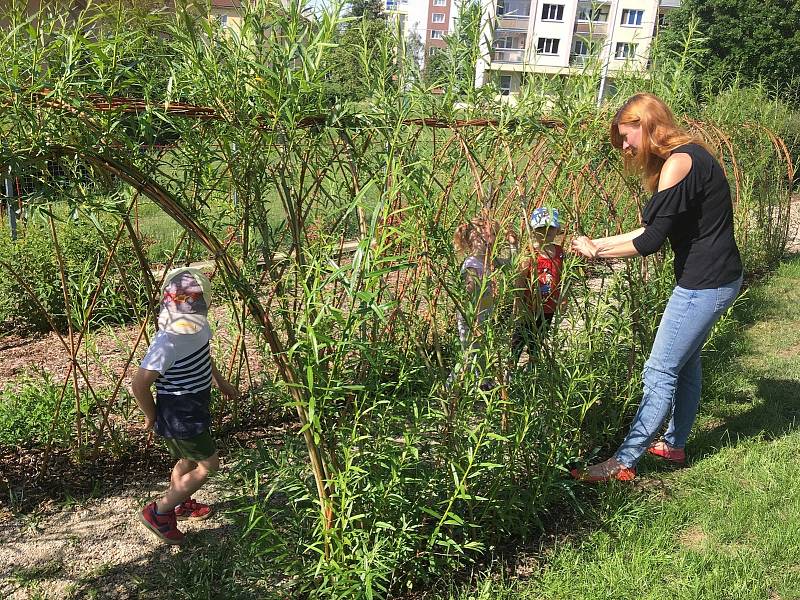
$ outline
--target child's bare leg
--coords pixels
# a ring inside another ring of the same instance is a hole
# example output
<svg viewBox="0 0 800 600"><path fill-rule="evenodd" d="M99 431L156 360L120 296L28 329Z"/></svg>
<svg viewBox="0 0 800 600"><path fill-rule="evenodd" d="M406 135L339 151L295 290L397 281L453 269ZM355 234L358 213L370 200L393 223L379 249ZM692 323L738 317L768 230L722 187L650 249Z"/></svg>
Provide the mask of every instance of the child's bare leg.
<svg viewBox="0 0 800 600"><path fill-rule="evenodd" d="M211 457L197 462L184 459L179 460L172 472L170 486L163 497L157 501L157 511L162 514L166 514L190 497L194 493L201 488L208 478L208 476L219 468L219 461L218 454L214 453Z"/></svg>
<svg viewBox="0 0 800 600"><path fill-rule="evenodd" d="M196 468L198 463L188 459L179 459L176 463L171 473L170 482L170 487L174 487L177 481L186 474Z"/></svg>

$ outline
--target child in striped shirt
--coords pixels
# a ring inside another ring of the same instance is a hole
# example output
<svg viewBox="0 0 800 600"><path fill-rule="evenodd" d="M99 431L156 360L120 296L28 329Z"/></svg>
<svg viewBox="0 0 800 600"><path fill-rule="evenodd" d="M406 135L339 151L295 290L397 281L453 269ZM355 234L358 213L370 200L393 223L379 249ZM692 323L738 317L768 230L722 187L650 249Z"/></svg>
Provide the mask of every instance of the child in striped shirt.
<svg viewBox="0 0 800 600"><path fill-rule="evenodd" d="M211 299L211 285L207 278L195 268L180 268L172 271L166 276L162 294L162 306L158 322L159 328L132 382L132 390L139 407L145 415L145 429L152 429L163 439L171 454L177 461L172 471L169 486L163 497L145 507L140 515L140 520L151 532L168 544L181 544L185 536L177 528L177 520L203 520L212 514L211 506L194 501L191 497L219 467L218 453L210 431L210 388L213 381L225 396L237 396L239 391L221 376L210 355L210 340L212 336L207 317ZM154 383L156 390L155 402L151 389Z"/></svg>

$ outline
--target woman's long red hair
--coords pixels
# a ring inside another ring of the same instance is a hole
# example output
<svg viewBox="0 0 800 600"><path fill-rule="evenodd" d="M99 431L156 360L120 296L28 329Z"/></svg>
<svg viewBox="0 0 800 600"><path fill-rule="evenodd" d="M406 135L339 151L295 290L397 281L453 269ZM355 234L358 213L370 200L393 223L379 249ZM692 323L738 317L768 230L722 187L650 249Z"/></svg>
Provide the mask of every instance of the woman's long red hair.
<svg viewBox="0 0 800 600"><path fill-rule="evenodd" d="M661 170L671 151L685 143L697 143L705 146L704 142L678 126L671 110L662 100L650 93L638 93L627 100L617 112L612 122L610 132L611 142L614 147L621 150L623 145L623 139L619 131L619 125L641 126L642 133L640 145L635 155L628 153L624 155L625 166L628 171L640 174L647 191L656 192Z"/></svg>

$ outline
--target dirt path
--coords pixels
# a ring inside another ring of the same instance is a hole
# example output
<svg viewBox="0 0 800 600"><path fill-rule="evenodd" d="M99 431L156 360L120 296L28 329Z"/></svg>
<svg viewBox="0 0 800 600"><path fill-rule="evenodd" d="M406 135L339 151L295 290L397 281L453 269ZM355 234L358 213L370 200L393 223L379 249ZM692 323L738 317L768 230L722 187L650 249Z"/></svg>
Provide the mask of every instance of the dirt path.
<svg viewBox="0 0 800 600"><path fill-rule="evenodd" d="M196 497L214 504L217 514L200 523L181 523L181 528L190 537L181 549L162 544L138 522L137 513L147 502L165 489L167 482L135 484L112 496L85 502L79 505L49 505L30 515L16 517L0 524L0 597L10 600L84 598L138 598L137 581L149 578L154 567L179 553L204 552L205 542L212 538L218 541L227 536L236 535L235 529L225 515L225 508L228 504L222 483L212 481Z"/></svg>
<svg viewBox="0 0 800 600"><path fill-rule="evenodd" d="M800 252L800 193L792 197L790 217L789 236L789 240L787 244L787 253L792 254Z"/></svg>

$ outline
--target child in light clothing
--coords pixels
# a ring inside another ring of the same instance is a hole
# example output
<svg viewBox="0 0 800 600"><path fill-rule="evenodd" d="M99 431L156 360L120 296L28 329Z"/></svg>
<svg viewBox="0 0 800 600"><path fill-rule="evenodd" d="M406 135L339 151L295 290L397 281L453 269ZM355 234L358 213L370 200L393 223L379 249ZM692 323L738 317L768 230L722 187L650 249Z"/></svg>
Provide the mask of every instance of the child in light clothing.
<svg viewBox="0 0 800 600"><path fill-rule="evenodd" d="M533 211L530 218L530 226L534 256L523 261L522 268L516 288L521 291L518 301L518 316L511 341L512 363L515 367L523 351L527 347L530 356L537 354L543 337L546 333L561 303L560 288L564 254L562 247L554 242L560 231L560 224L558 210L542 206Z"/></svg>
<svg viewBox="0 0 800 600"><path fill-rule="evenodd" d="M177 520L200 520L211 516L212 508L190 498L219 466L218 454L210 430L210 389L212 382L227 396L236 397L239 391L221 376L210 355L210 340L212 336L207 317L211 301L211 285L207 278L195 268L180 268L172 271L166 276L162 294L162 307L158 322L159 328L132 382L132 390L139 407L145 415L145 429L152 429L160 436L177 462L172 471L169 487L163 497L145 507L139 516L142 523L161 540L169 544L181 544L185 535L177 529ZM151 388L154 383L156 390L155 402Z"/></svg>
<svg viewBox="0 0 800 600"><path fill-rule="evenodd" d="M454 237L454 246L458 253L466 255L461 267L460 272L470 299L470 310L465 314L461 310L457 311L457 324L460 343L465 356L464 363L469 364L482 378L481 385L482 389L491 389L495 384L494 379L485 375L486 364L485 357L481 351L484 332L484 324L492 314L494 308L496 292L496 282L492 278L495 270L506 265L509 261L493 256L497 237L501 225L496 221L485 217L477 217L457 227ZM516 247L517 237L511 231L507 236L513 252ZM447 383L452 384L459 370L457 367L450 375Z"/></svg>

